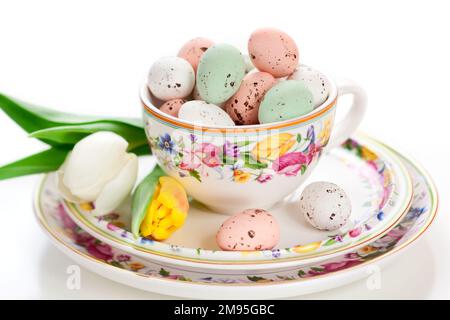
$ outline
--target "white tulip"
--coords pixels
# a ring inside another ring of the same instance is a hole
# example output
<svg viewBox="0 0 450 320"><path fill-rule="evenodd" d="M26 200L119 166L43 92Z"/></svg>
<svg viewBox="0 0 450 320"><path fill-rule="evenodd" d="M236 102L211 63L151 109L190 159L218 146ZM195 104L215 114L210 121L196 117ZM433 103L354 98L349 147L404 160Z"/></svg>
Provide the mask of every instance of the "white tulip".
<svg viewBox="0 0 450 320"><path fill-rule="evenodd" d="M74 147L57 173L59 189L64 198L72 202L94 202L95 213L107 213L117 208L130 193L134 186L137 178L138 164L136 155L131 153L126 152L128 145L127 141L120 136L112 132L102 131L90 135L79 141Z"/></svg>

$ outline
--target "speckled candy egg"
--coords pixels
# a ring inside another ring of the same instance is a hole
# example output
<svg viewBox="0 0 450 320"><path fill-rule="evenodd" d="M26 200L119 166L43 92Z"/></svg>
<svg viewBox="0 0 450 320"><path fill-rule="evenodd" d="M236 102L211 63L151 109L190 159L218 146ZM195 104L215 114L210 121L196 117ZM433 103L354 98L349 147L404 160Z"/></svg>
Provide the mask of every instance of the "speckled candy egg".
<svg viewBox="0 0 450 320"><path fill-rule="evenodd" d="M313 110L313 97L311 91L301 82L294 80L288 80L279 82L270 89L265 95L259 109L258 119L260 123L269 123L287 120L305 115Z"/></svg>
<svg viewBox="0 0 450 320"><path fill-rule="evenodd" d="M178 114L178 118L191 122L198 125L204 125L227 126L234 126L234 122L226 112L222 109L216 105L208 103L204 101L196 100L195 100L184 103L179 110Z"/></svg>
<svg viewBox="0 0 450 320"><path fill-rule="evenodd" d="M151 66L148 77L148 87L152 94L157 98L166 101L176 99L184 98L190 95L195 85L195 74L191 65L184 59L177 57L165 57L159 59Z"/></svg>
<svg viewBox="0 0 450 320"><path fill-rule="evenodd" d="M275 77L280 77L287 76L293 73L299 62L299 55L298 48L293 39L288 35L282 31L271 28L262 28L253 32L250 37L248 43L248 51L252 60L253 65L261 71L264 71L270 73Z"/></svg>
<svg viewBox="0 0 450 320"><path fill-rule="evenodd" d="M199 37L193 39L189 41L185 44L183 46L179 51L178 56L184 59L189 62L196 72L200 59L206 50L214 44L211 40L204 38Z"/></svg>
<svg viewBox="0 0 450 320"><path fill-rule="evenodd" d="M174 99L166 102L160 107L160 110L165 113L175 117L178 117L178 113L181 106L187 101L183 99Z"/></svg>
<svg viewBox="0 0 450 320"><path fill-rule="evenodd" d="M314 107L320 106L327 99L329 95L330 85L326 77L324 76L318 71L308 66L302 65L297 67L295 71L288 79L292 80L296 80L302 82L311 92L313 96L313 103Z"/></svg>
<svg viewBox="0 0 450 320"><path fill-rule="evenodd" d="M275 79L271 74L264 72L255 72L246 75L239 89L225 104L225 109L232 119L239 125L247 125L258 124L258 113L260 104L265 94L275 83Z"/></svg>
<svg viewBox="0 0 450 320"><path fill-rule="evenodd" d="M351 214L351 203L345 191L334 183L326 182L314 182L307 186L301 194L300 203L300 209L307 221L314 227L320 230L332 231L338 229L346 224Z"/></svg>
<svg viewBox="0 0 450 320"><path fill-rule="evenodd" d="M227 100L238 90L245 73L245 64L244 59L240 51L231 45L225 44L218 44L209 48L202 56L197 71L197 86L200 96L206 101L210 103L218 104Z"/></svg>
<svg viewBox="0 0 450 320"><path fill-rule="evenodd" d="M244 61L246 66L246 71L245 69L246 74L247 74L253 70L255 70L256 69L251 60L250 56L248 54L244 54L243 57L244 57Z"/></svg>
<svg viewBox="0 0 450 320"><path fill-rule="evenodd" d="M262 209L248 209L227 219L221 226L216 236L217 245L223 250L232 251L244 251L265 250L269 250L275 247L279 241L280 235L280 231L278 223L270 213Z"/></svg>

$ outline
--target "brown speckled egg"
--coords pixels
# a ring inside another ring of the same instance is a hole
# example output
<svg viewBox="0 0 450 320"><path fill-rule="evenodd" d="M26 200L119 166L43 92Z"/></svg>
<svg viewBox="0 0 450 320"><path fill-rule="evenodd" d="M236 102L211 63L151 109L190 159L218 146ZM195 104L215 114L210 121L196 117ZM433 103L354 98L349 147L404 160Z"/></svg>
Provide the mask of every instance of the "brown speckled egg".
<svg viewBox="0 0 450 320"><path fill-rule="evenodd" d="M270 73L275 77L284 77L294 72L299 62L299 53L298 48L293 39L283 31L271 28L262 28L253 32L250 37L248 43L248 51L253 64L257 68L261 71Z"/></svg>
<svg viewBox="0 0 450 320"><path fill-rule="evenodd" d="M166 102L160 107L160 110L165 113L175 117L178 117L178 112L181 107L186 101L187 100L181 99L174 99Z"/></svg>
<svg viewBox="0 0 450 320"><path fill-rule="evenodd" d="M227 219L220 228L216 236L217 245L223 250L230 251L244 251L269 250L273 248L278 244L280 236L280 231L278 223L270 213L262 209L248 209Z"/></svg>
<svg viewBox="0 0 450 320"><path fill-rule="evenodd" d="M201 57L206 50L214 44L211 40L204 38L199 37L193 39L189 41L185 44L183 46L179 51L178 56L188 61L196 72Z"/></svg>
<svg viewBox="0 0 450 320"><path fill-rule="evenodd" d="M227 112L237 125L247 125L258 124L258 110L265 93L275 84L276 80L271 74L264 72L254 72L245 76L238 91L226 102L225 109Z"/></svg>

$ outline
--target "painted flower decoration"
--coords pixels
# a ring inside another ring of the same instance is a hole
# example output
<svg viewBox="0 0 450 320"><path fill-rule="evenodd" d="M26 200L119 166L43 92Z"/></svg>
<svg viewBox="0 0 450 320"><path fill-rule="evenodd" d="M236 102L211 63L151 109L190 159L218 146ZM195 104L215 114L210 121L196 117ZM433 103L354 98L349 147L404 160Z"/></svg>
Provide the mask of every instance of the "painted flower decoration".
<svg viewBox="0 0 450 320"><path fill-rule="evenodd" d="M169 153L173 153L174 151L174 143L172 140L171 136L167 133L165 134L160 136L159 139L159 144L158 144L161 150L163 150Z"/></svg>
<svg viewBox="0 0 450 320"><path fill-rule="evenodd" d="M201 159L204 164L209 167L215 167L219 166L223 163L222 162L220 158L221 152L220 148L210 143L202 143L197 151L199 153L202 155Z"/></svg>
<svg viewBox="0 0 450 320"><path fill-rule="evenodd" d="M276 159L288 152L296 142L294 135L287 133L280 133L282 134L273 135L257 143L253 149L251 153L254 159L265 163Z"/></svg>
<svg viewBox="0 0 450 320"><path fill-rule="evenodd" d="M195 170L200 167L202 162L201 162L200 158L196 153L195 151L187 149L186 148L183 152L183 156L180 164L179 165L180 169L188 171L192 171Z"/></svg>
<svg viewBox="0 0 450 320"><path fill-rule="evenodd" d="M330 117L325 120L324 120L322 128L317 137L319 142L321 146L325 146L327 143L330 137L332 126L332 117Z"/></svg>
<svg viewBox="0 0 450 320"><path fill-rule="evenodd" d="M166 176L162 176L158 178L159 182L155 187L154 193L151 195L152 199L149 205L145 211L145 215L140 224L140 232L143 237L150 237L156 240L164 240L168 238L183 225L188 214L189 206L187 195L182 185L173 178Z"/></svg>
<svg viewBox="0 0 450 320"><path fill-rule="evenodd" d="M288 176L296 176L301 169L304 165L308 164L309 158L304 154L300 152L293 152L284 155L279 158L273 162L272 167L276 173Z"/></svg>
<svg viewBox="0 0 450 320"><path fill-rule="evenodd" d="M130 193L135 183L137 177L138 163L136 155L131 153L126 153L128 145L127 141L117 134L110 132L102 131L90 135L79 141L68 156L58 172L58 189L66 200L77 203L93 203L93 207L96 213L100 214L110 212L117 208Z"/></svg>
<svg viewBox="0 0 450 320"><path fill-rule="evenodd" d="M247 172L245 172L241 170L237 169L238 170L234 170L233 174L233 178L235 182L241 183L245 183L246 182L250 179L251 175Z"/></svg>
<svg viewBox="0 0 450 320"><path fill-rule="evenodd" d="M236 159L240 156L240 152L239 147L235 144L228 141L227 140L223 146L223 154L228 157L229 157L234 160L235 159Z"/></svg>
<svg viewBox="0 0 450 320"><path fill-rule="evenodd" d="M264 173L262 172L257 178L256 180L261 183L265 183L273 179L273 175L272 175L268 173Z"/></svg>

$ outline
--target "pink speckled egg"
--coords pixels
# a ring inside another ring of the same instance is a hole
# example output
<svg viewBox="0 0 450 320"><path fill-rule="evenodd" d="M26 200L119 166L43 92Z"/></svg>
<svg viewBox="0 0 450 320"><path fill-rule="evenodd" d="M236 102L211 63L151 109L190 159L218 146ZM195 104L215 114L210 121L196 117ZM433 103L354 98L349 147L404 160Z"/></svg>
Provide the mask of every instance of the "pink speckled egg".
<svg viewBox="0 0 450 320"><path fill-rule="evenodd" d="M237 125L250 125L259 123L258 116L259 106L266 92L275 84L276 80L271 74L264 72L254 72L245 76L238 91L226 102L225 109L227 112Z"/></svg>
<svg viewBox="0 0 450 320"><path fill-rule="evenodd" d="M186 101L187 100L181 99L174 99L166 102L160 107L160 110L165 113L175 117L178 117L178 112L181 107Z"/></svg>
<svg viewBox="0 0 450 320"><path fill-rule="evenodd" d="M276 246L280 237L280 231L278 223L270 213L262 209L248 209L227 219L220 228L216 236L217 245L223 250L230 251L243 251L270 250Z"/></svg>
<svg viewBox="0 0 450 320"><path fill-rule="evenodd" d="M271 28L263 28L257 30L252 33L248 42L248 49L253 65L261 71L267 72L271 74L275 77L282 77L287 76L294 72L299 62L299 53L298 48L293 39L288 35L282 31Z"/></svg>
<svg viewBox="0 0 450 320"><path fill-rule="evenodd" d="M199 37L193 39L189 41L185 44L183 46L179 51L178 56L188 61L192 66L195 72L196 71L201 57L206 50L214 44L211 40L204 38Z"/></svg>

